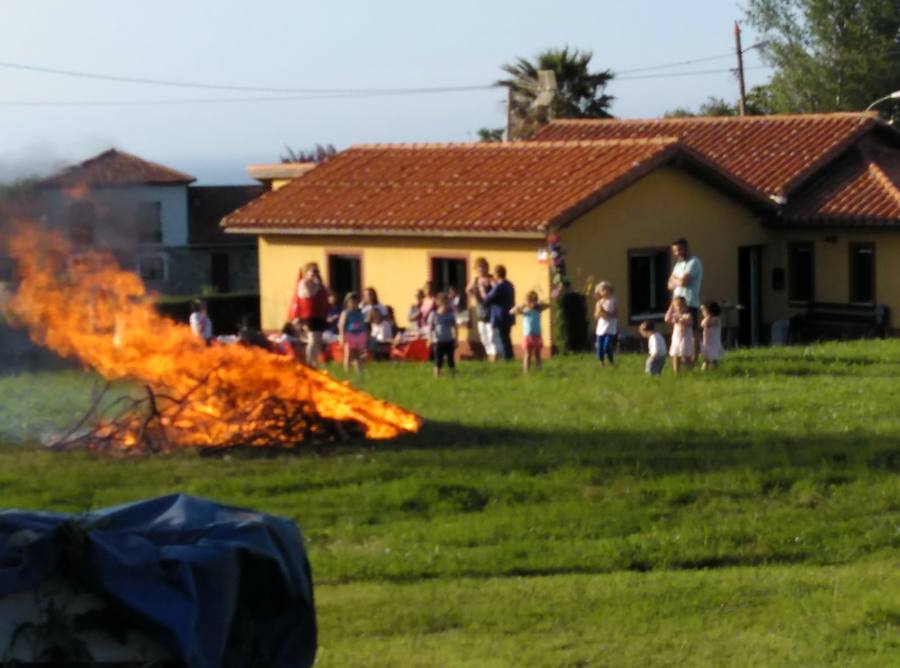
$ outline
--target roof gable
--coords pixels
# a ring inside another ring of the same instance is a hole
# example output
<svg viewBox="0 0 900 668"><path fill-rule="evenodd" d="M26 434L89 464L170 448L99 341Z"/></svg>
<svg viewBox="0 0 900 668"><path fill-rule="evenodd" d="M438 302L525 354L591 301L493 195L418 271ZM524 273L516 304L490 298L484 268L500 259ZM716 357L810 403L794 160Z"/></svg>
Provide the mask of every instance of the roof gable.
<svg viewBox="0 0 900 668"><path fill-rule="evenodd" d="M854 147L837 161L829 172L799 191L789 202L780 218L781 224L796 225L845 225L900 226L900 151L870 144Z"/></svg>
<svg viewBox="0 0 900 668"><path fill-rule="evenodd" d="M144 184L167 185L186 184L195 181L194 177L117 149L111 149L73 166L68 167L53 175L40 181L40 185L46 187L71 187L76 186L99 187L109 187Z"/></svg>
<svg viewBox="0 0 900 668"><path fill-rule="evenodd" d="M665 136L677 138L753 186L771 196L784 196L798 188L820 168L835 158L868 132L883 126L874 113L835 113L823 114L729 117L699 117L668 119L628 120L605 119L589 120L560 120L551 122L538 133L535 139L539 141L638 138Z"/></svg>
<svg viewBox="0 0 900 668"><path fill-rule="evenodd" d="M604 141L394 145L360 145L343 152L276 191L270 192L225 217L221 223L230 230L335 233L509 234L538 236L577 217L662 165L681 158L703 173L716 173L717 178L761 206L767 205L764 196L671 138Z"/></svg>

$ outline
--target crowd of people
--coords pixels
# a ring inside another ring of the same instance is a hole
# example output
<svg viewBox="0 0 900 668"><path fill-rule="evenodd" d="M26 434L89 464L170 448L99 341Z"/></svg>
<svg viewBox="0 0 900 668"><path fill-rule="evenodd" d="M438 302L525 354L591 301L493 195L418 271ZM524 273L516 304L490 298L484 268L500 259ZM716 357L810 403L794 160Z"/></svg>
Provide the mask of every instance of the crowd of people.
<svg viewBox="0 0 900 668"><path fill-rule="evenodd" d="M518 315L522 320L522 363L524 372L541 367L543 345L541 313L549 307L534 290L529 292L524 303L516 305L515 288L502 264L492 268L484 257L474 262L474 276L462 293L452 286L439 293L431 281L416 292L404 325L397 323L393 307L381 303L373 286L361 293L349 292L341 299L325 285L316 262L307 264L300 274L284 328L271 345L315 367L337 343L345 370L361 372L365 359L390 359L392 350L414 341L426 341L436 377L446 370L453 375L460 328L474 326L488 360L515 360L511 332ZM686 239L677 239L671 246L675 262L667 284L673 297L662 321L673 329L668 347L654 320L640 322L639 332L647 341L646 374L660 375L668 357L676 375L702 359L702 369L716 368L723 356L721 310L716 302L700 303L703 268L700 259L691 254ZM595 352L601 366L614 365L619 331L619 307L613 284L603 279L594 290ZM212 325L203 303L198 300L191 312L190 325L195 334L209 343L212 339Z"/></svg>

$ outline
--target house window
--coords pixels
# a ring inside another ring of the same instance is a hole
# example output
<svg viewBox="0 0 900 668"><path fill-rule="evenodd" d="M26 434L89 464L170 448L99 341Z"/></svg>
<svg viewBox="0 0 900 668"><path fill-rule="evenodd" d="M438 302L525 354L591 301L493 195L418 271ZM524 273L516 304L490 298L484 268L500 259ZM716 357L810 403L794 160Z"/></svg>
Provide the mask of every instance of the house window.
<svg viewBox="0 0 900 668"><path fill-rule="evenodd" d="M166 277L166 264L165 257L161 255L150 255L148 256L141 256L138 261L138 272L142 280L149 282L165 281Z"/></svg>
<svg viewBox="0 0 900 668"><path fill-rule="evenodd" d="M788 290L789 302L803 304L814 301L814 246L812 242L796 242L788 245Z"/></svg>
<svg viewBox="0 0 900 668"><path fill-rule="evenodd" d="M431 260L431 280L436 291L441 292L446 292L450 286L455 287L458 295L464 295L467 282L467 263L466 259L460 258L451 258L433 257Z"/></svg>
<svg viewBox="0 0 900 668"><path fill-rule="evenodd" d="M663 317L668 305L668 294L667 284L669 273L669 248L663 248L628 251L629 311L631 323L647 319L657 319Z"/></svg>
<svg viewBox="0 0 900 668"><path fill-rule="evenodd" d="M335 292L341 302L349 291L361 295L361 255L330 254L328 258L328 281L330 289Z"/></svg>
<svg viewBox="0 0 900 668"><path fill-rule="evenodd" d="M160 202L140 202L138 206L137 219L137 228L139 243L155 244L162 243L163 238L161 216L161 206Z"/></svg>
<svg viewBox="0 0 900 668"><path fill-rule="evenodd" d="M77 202L70 205L68 212L69 233L70 239L74 244L86 245L90 245L94 243L95 210L94 205L90 202Z"/></svg>
<svg viewBox="0 0 900 668"><path fill-rule="evenodd" d="M849 275L850 283L850 303L873 304L875 300L875 249L873 244L867 243L851 243L849 247L850 257Z"/></svg>

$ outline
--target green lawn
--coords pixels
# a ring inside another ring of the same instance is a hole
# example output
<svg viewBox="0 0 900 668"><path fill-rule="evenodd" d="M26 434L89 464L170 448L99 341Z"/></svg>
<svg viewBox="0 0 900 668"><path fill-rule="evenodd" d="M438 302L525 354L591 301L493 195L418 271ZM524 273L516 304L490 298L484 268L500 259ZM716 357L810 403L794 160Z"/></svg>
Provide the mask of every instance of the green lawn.
<svg viewBox="0 0 900 668"><path fill-rule="evenodd" d="M304 530L316 580L322 666L526 666L715 665L900 666L900 340L749 351L731 354L719 372L645 379L640 357L623 355L617 368L600 370L588 356L551 360L542 373L523 378L517 366L464 363L457 378L431 379L428 366L371 365L359 386L418 412L426 421L421 433L392 443L354 444L297 456L208 458L189 453L178 457L109 459L78 453L55 454L15 443L64 428L88 401L92 379L75 371L0 377L0 439L10 443L0 451L0 486L4 506L77 511L179 490L289 516Z"/></svg>

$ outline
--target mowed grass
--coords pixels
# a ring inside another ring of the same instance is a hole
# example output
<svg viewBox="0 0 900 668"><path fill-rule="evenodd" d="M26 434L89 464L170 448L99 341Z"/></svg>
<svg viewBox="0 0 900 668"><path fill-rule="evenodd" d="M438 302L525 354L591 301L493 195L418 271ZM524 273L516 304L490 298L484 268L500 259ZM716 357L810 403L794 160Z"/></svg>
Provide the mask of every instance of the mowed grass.
<svg viewBox="0 0 900 668"><path fill-rule="evenodd" d="M419 412L426 423L419 434L388 443L347 444L292 456L105 458L82 453L53 454L18 442L64 428L89 402L92 379L74 371L0 377L0 437L11 444L0 451L2 506L78 511L171 492L191 493L292 517L304 531L317 586L323 665L503 666L688 665L900 665L900 340L733 352L719 372L645 379L639 356L622 356L616 368L601 369L587 356L553 359L542 372L523 378L518 366L464 363L457 377L433 380L426 365L372 365L355 385Z"/></svg>

